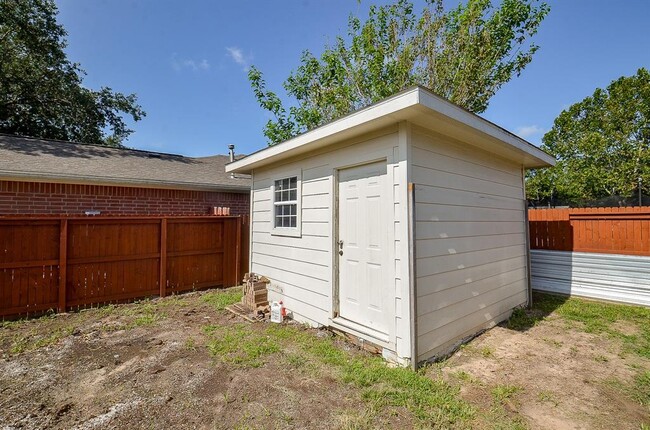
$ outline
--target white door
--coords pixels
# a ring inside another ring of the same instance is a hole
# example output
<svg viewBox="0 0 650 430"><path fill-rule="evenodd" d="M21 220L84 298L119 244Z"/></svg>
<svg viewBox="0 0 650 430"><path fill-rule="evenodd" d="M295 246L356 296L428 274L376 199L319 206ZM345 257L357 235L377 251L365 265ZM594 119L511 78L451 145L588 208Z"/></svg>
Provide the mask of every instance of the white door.
<svg viewBox="0 0 650 430"><path fill-rule="evenodd" d="M388 334L389 317L387 293L394 290L390 288L387 266L388 229L393 226L386 217L387 211L392 211L392 206L386 198L386 162L379 162L340 170L338 197L339 201L338 234L339 241L336 245L336 251L339 255L339 317L373 331Z"/></svg>

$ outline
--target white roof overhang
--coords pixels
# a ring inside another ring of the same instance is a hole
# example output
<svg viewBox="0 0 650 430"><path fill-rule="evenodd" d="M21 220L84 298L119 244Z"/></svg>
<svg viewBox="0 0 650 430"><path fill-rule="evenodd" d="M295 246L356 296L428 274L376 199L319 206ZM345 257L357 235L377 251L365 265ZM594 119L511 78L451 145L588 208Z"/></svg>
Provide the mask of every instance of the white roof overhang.
<svg viewBox="0 0 650 430"><path fill-rule="evenodd" d="M549 167L555 164L555 158L534 145L506 130L440 97L421 87L415 87L355 112L284 142L265 148L246 157L226 165L226 172L243 173L250 173L255 169L302 154L403 121L408 121L419 126L447 136L513 161L527 168Z"/></svg>

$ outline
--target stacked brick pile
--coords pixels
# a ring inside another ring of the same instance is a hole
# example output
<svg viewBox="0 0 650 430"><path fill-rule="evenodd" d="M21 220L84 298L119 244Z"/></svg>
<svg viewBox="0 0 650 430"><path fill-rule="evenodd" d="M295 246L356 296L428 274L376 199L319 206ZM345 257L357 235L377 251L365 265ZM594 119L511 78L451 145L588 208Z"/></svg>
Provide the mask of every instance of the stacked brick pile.
<svg viewBox="0 0 650 430"><path fill-rule="evenodd" d="M244 278L243 287L242 305L252 311L261 310L269 306L268 297L267 285L270 281L266 278L252 273L247 273Z"/></svg>

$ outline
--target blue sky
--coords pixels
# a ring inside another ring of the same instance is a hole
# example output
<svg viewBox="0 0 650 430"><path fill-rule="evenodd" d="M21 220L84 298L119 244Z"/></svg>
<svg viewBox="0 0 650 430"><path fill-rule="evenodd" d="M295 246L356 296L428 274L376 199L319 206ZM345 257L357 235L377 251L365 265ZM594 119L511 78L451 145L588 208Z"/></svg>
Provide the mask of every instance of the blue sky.
<svg viewBox="0 0 650 430"><path fill-rule="evenodd" d="M136 130L126 144L135 148L197 156L227 152L228 143L235 143L237 152L249 153L267 145L261 130L269 117L256 103L246 77L246 70L252 63L262 70L268 87L282 94L282 81L298 66L301 52L307 48L318 55L326 43L346 31L348 14L354 13L364 18L371 1L337 0L210 1L203 0L58 0L60 22L68 31L68 54L71 61L79 62L88 74L84 82L90 88L106 86L125 93L135 92L148 116L132 126ZM622 75L632 75L640 67L650 68L650 35L646 23L650 15L650 0L550 0L551 11L534 40L541 47L533 61L519 77L506 84L492 100L488 109L482 116L537 144L561 111Z"/></svg>

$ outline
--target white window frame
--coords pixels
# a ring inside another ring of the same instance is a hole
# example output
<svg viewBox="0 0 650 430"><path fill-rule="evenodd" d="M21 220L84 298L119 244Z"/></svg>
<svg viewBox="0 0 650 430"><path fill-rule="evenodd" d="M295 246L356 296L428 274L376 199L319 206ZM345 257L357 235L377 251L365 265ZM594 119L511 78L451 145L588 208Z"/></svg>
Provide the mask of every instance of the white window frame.
<svg viewBox="0 0 650 430"><path fill-rule="evenodd" d="M272 203L271 214L271 235L281 236L301 237L302 224L301 209L302 196L301 187L302 183L301 176L301 171L294 171L281 175L277 175L272 179L271 188ZM296 227L276 227L275 224L275 207L283 204L296 204ZM276 202L276 194L275 185L276 181L293 178L296 177L296 201L290 201Z"/></svg>

